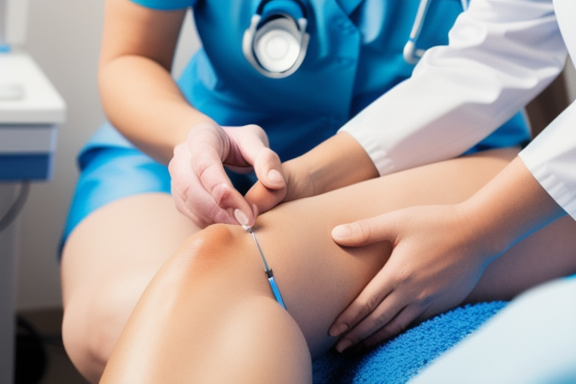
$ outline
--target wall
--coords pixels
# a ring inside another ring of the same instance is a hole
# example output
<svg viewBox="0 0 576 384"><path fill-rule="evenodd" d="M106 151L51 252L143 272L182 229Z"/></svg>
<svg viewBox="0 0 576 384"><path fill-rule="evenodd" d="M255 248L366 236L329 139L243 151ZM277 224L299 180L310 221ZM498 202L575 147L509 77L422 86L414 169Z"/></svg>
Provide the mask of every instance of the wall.
<svg viewBox="0 0 576 384"><path fill-rule="evenodd" d="M104 0L29 0L29 13L27 37L24 49L30 53L47 75L67 102L68 110L66 122L60 126L54 176L50 182L34 183L21 219L20 267L17 303L18 310L61 306L61 296L58 264L56 259L59 240L78 173L75 164L75 156L89 136L105 120L100 104L96 81L98 55L104 11ZM199 46L189 19L184 36L181 40L176 62L176 71L180 70L189 55Z"/></svg>

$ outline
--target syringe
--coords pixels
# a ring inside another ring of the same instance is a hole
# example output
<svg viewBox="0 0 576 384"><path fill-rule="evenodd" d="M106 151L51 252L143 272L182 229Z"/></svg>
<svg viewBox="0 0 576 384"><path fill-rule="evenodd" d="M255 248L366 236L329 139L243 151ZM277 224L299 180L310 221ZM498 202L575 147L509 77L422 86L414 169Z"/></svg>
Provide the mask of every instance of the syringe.
<svg viewBox="0 0 576 384"><path fill-rule="evenodd" d="M247 221L241 211L237 210L235 213L235 217L242 227L246 232L250 233L256 245L262 261L263 263L265 273L271 288L274 296L278 303L286 310L286 307L277 284L276 284L272 270L269 266L254 232L252 226L244 224Z"/></svg>

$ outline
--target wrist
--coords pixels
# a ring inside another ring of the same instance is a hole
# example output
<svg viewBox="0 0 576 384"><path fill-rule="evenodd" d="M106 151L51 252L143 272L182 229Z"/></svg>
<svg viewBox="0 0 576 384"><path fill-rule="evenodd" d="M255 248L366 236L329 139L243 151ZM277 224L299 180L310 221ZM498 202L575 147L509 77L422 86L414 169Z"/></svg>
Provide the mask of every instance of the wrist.
<svg viewBox="0 0 576 384"><path fill-rule="evenodd" d="M474 254L478 255L484 262L489 263L500 255L505 251L513 244L515 240L505 220L499 220L497 212L498 208L481 203L473 197L457 205L457 209L462 219L462 225L465 229L467 243L469 248L474 250Z"/></svg>
<svg viewBox="0 0 576 384"><path fill-rule="evenodd" d="M484 247L490 249L495 256L500 254L522 239L526 237L565 214L562 210L533 177L518 156L498 175L462 205L484 239Z"/></svg>
<svg viewBox="0 0 576 384"><path fill-rule="evenodd" d="M350 135L344 132L337 134L303 155L289 162L289 167L291 171L301 175L300 179L309 182L311 194L316 195L379 176L377 169L363 147Z"/></svg>

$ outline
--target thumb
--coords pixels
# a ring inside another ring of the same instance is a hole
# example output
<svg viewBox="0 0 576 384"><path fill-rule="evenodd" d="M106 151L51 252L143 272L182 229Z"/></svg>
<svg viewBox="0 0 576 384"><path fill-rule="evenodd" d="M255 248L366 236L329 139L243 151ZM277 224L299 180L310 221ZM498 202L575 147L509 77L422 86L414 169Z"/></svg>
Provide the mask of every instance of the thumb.
<svg viewBox="0 0 576 384"><path fill-rule="evenodd" d="M282 172L282 165L279 157L275 152L265 146L259 152L254 162L254 170L258 179L263 185L265 187L272 190L286 189L286 182Z"/></svg>
<svg viewBox="0 0 576 384"><path fill-rule="evenodd" d="M395 242L396 234L388 225L389 221L386 214L350 223L336 226L331 233L333 239L338 245L345 246L354 247L367 245L383 241Z"/></svg>

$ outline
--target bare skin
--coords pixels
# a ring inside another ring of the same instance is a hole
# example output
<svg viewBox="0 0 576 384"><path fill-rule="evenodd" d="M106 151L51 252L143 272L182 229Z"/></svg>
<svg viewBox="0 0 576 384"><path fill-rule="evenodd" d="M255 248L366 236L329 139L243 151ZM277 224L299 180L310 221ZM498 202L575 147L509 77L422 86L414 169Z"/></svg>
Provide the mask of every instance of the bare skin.
<svg viewBox="0 0 576 384"><path fill-rule="evenodd" d="M68 354L81 373L91 382L98 382L105 364L122 329L138 299L149 282L169 256L180 246L183 241L198 230L193 224L176 210L172 198L165 194L146 194L126 198L107 205L92 214L79 224L67 241L63 253L61 272L64 308L63 339Z"/></svg>
<svg viewBox="0 0 576 384"><path fill-rule="evenodd" d="M336 318L383 266L392 251L387 242L359 248L339 248L329 234L335 226L405 207L427 204L447 204L460 202L471 196L516 156L517 150L500 150L422 167L365 182L317 196L286 203L259 217L256 230L263 249L272 267L288 308L289 316L275 302L268 286L253 241L237 226L215 225L193 236L178 249L179 242L196 231L181 217L168 218L154 229L171 234L163 247L149 249L150 236L140 235L139 228L156 222L126 217L133 224L113 223L133 236L144 249L134 252L126 248L114 253L114 241L93 241L90 253L85 253L85 241L94 237L99 225L111 225L109 221L122 206L129 210L130 198L110 205L88 217L73 233L66 248L62 265L66 311L64 334L67 350L79 369L93 381L97 381L136 302L142 297L121 338L108 367L104 382L154 381L171 382L183 377L192 382L226 382L229 373L236 383L243 377L258 383L252 375L268 366L279 372L278 361L285 361L295 369L286 369L287 383L309 382L309 357L321 354L337 340L328 335L328 329ZM576 243L572 235L576 227L573 221L561 219L517 244L488 266L471 291L455 291L453 296L423 314L418 321L468 301L509 299L527 288L546 280L576 271L576 261L572 256ZM242 364L232 365L225 356L250 356ZM117 241L127 243L127 234L117 234ZM164 196L135 197L161 200ZM144 286L154 277L143 297ZM295 371L303 372L303 376L291 377ZM115 294L117 290L124 291L121 297ZM166 247L155 255L153 251Z"/></svg>

